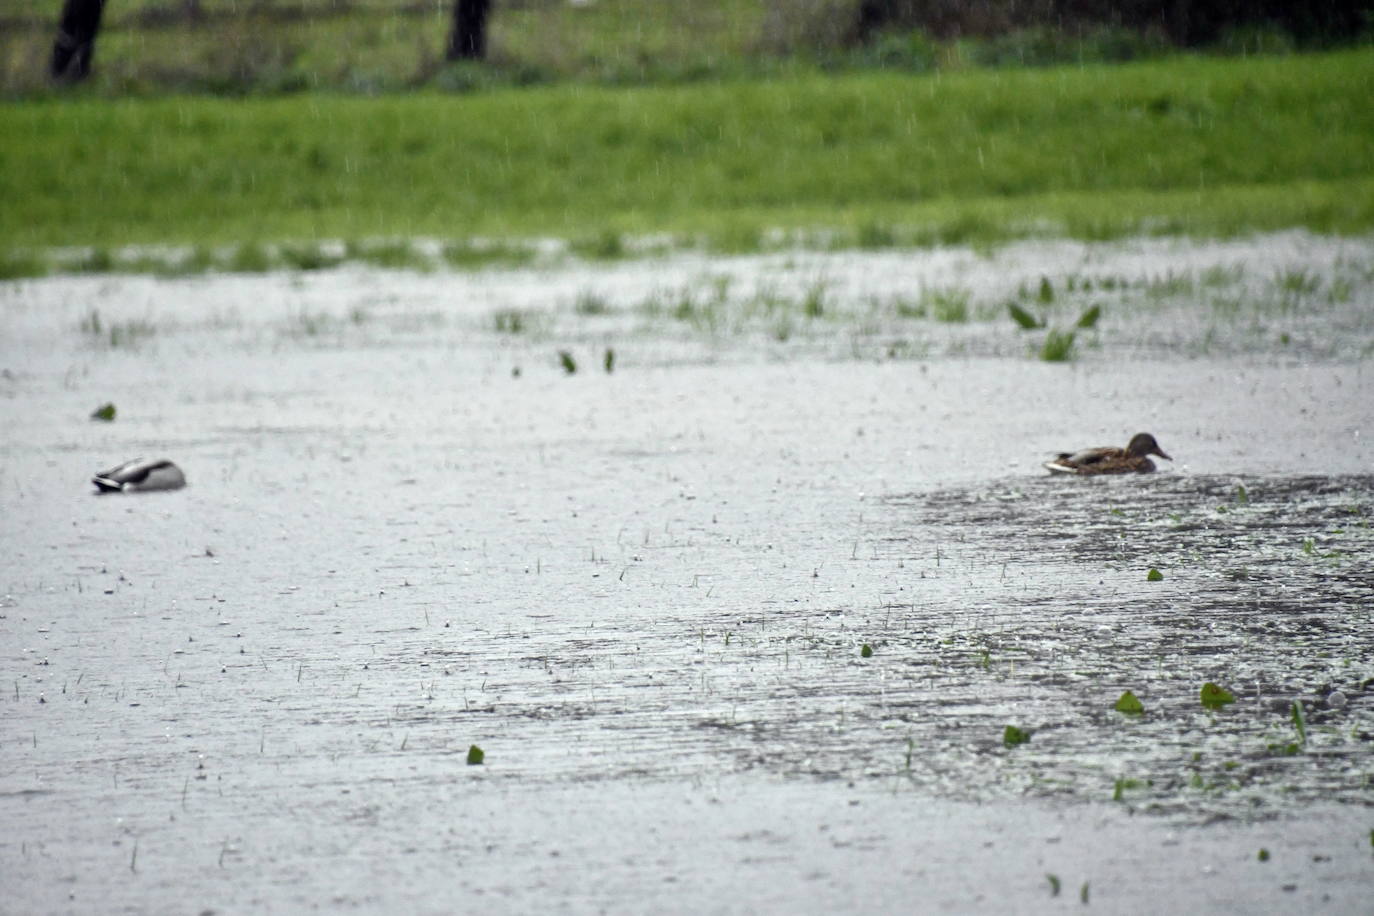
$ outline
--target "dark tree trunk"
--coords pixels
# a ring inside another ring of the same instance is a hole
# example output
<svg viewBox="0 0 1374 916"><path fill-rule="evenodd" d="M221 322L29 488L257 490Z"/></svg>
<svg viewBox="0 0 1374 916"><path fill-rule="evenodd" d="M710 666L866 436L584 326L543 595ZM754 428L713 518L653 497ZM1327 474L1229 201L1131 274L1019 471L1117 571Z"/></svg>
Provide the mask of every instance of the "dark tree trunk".
<svg viewBox="0 0 1374 916"><path fill-rule="evenodd" d="M54 44L50 67L50 73L53 79L72 82L84 80L90 72L95 42L99 27L105 0L65 0L59 24L58 34Z"/></svg>
<svg viewBox="0 0 1374 916"><path fill-rule="evenodd" d="M486 46L486 27L492 0L454 0L453 26L449 39L446 57L448 61L463 60L480 60L485 56Z"/></svg>

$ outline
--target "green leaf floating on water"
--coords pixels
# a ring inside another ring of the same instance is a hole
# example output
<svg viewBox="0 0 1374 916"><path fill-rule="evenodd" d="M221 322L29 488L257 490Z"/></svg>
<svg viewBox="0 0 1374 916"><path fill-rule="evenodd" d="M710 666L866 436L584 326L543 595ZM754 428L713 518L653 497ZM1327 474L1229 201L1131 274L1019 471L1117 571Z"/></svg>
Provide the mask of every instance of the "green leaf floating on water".
<svg viewBox="0 0 1374 916"><path fill-rule="evenodd" d="M1100 305L1094 305L1082 313L1079 318L1076 325L1078 328L1087 329L1094 327L1101 315L1102 310Z"/></svg>
<svg viewBox="0 0 1374 916"><path fill-rule="evenodd" d="M1291 717L1298 734L1300 743L1306 744L1306 725L1304 709L1300 701L1292 702Z"/></svg>
<svg viewBox="0 0 1374 916"><path fill-rule="evenodd" d="M1012 725L1007 725L1004 731L1003 741L1005 746L1009 748L1028 742L1031 736L1029 732Z"/></svg>
<svg viewBox="0 0 1374 916"><path fill-rule="evenodd" d="M1162 573L1157 568L1151 567L1147 574L1147 581L1152 582L1162 581L1164 577Z"/></svg>
<svg viewBox="0 0 1374 916"><path fill-rule="evenodd" d="M1235 696L1225 689L1212 682L1207 682L1201 687L1200 698L1202 705L1210 709L1216 710L1227 704L1235 702Z"/></svg>
<svg viewBox="0 0 1374 916"><path fill-rule="evenodd" d="M1045 322L1017 304L1015 303L1008 303L1008 310L1013 320L1023 329L1031 330L1044 327Z"/></svg>
<svg viewBox="0 0 1374 916"><path fill-rule="evenodd" d="M861 656L864 658L868 658L872 657L874 651L871 645L867 643L864 643L861 649Z"/></svg>
<svg viewBox="0 0 1374 916"><path fill-rule="evenodd" d="M474 743L468 750L466 761L468 765L482 765L484 762L484 751Z"/></svg>
<svg viewBox="0 0 1374 916"><path fill-rule="evenodd" d="M112 403L106 403L91 413L91 419L99 420L107 422L113 421L116 416L116 406Z"/></svg>
<svg viewBox="0 0 1374 916"><path fill-rule="evenodd" d="M1259 848L1257 857L1259 862L1267 862L1270 858L1270 854L1267 848Z"/></svg>
<svg viewBox="0 0 1374 916"><path fill-rule="evenodd" d="M1055 296L1055 292L1052 284L1048 277L1042 275L1038 292L1038 298L1041 303L1048 303L1054 301Z"/></svg>
<svg viewBox="0 0 1374 916"><path fill-rule="evenodd" d="M1137 697L1129 689L1123 693L1114 706L1115 710L1126 714L1137 715L1141 714L1145 711L1143 705Z"/></svg>

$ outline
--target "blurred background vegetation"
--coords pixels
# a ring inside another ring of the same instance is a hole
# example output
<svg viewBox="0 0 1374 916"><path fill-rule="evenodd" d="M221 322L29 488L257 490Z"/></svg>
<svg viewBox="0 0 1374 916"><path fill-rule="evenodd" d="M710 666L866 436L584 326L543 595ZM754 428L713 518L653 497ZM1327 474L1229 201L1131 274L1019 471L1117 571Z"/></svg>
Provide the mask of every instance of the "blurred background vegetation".
<svg viewBox="0 0 1374 916"><path fill-rule="evenodd" d="M491 17L486 62L445 62L444 53L453 0L109 0L96 49L94 75L85 91L106 94L189 92L233 95L322 89L353 93L381 93L425 87L458 91L572 81L609 85L663 84L758 77L806 70L839 71L883 69L917 72L1154 58L1182 47L1223 54L1288 53L1294 50L1368 42L1372 29L1369 0L1325 0L1304 4L1223 0L1121 0L690 0L496 0ZM46 73L61 0L0 0L0 94L12 98L50 92Z"/></svg>

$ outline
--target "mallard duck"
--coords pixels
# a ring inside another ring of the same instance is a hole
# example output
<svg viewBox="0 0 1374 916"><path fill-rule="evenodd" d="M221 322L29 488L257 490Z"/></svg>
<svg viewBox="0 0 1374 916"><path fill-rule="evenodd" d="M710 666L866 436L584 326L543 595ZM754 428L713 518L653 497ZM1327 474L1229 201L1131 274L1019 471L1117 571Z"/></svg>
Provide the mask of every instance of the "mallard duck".
<svg viewBox="0 0 1374 916"><path fill-rule="evenodd" d="M130 492L179 489L186 484L185 476L178 466L166 459L152 460L134 459L98 474L91 479L100 492Z"/></svg>
<svg viewBox="0 0 1374 916"><path fill-rule="evenodd" d="M1148 433L1137 433L1130 441L1126 448L1108 447L1089 448L1072 453L1061 453L1053 460L1045 463L1044 467L1053 473L1086 475L1153 472L1156 466L1148 456L1155 455L1168 460L1173 460L1160 447L1154 437Z"/></svg>

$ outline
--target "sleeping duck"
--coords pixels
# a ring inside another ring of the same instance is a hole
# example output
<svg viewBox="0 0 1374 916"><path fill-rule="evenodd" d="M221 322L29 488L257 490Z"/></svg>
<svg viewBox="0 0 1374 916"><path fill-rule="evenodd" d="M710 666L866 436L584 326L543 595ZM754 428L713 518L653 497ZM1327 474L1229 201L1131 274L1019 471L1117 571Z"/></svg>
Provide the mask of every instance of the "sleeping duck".
<svg viewBox="0 0 1374 916"><path fill-rule="evenodd" d="M91 479L101 493L114 492L132 492L179 489L186 484L185 476L179 467L166 459L152 460L136 459L97 474Z"/></svg>
<svg viewBox="0 0 1374 916"><path fill-rule="evenodd" d="M1126 448L1106 447L1090 448L1071 453L1061 453L1053 460L1045 463L1044 467L1053 473L1086 475L1132 473L1147 473L1155 470L1155 465L1148 456L1155 455L1168 460L1173 460L1160 447L1153 436L1148 433L1137 433L1130 441Z"/></svg>

